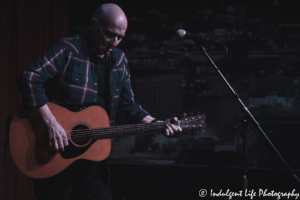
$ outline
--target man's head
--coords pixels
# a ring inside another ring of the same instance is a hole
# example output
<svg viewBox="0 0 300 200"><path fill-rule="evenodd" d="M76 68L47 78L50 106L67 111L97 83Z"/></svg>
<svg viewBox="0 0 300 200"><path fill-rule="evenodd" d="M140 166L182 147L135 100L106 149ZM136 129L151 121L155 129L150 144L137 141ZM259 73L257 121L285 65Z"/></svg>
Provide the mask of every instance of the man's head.
<svg viewBox="0 0 300 200"><path fill-rule="evenodd" d="M107 3L109 4L104 4L97 9L93 16L91 20L91 34L93 43L98 51L99 57L103 58L102 57L112 51L112 49L116 47L125 35L127 28L127 19L125 14L121 8L117 4Z"/></svg>

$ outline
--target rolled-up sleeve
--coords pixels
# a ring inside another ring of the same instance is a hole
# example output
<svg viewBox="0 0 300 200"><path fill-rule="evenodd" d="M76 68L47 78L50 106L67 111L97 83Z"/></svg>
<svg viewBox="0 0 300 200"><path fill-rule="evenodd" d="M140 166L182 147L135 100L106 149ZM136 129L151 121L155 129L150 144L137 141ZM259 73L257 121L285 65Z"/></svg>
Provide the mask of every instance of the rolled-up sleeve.
<svg viewBox="0 0 300 200"><path fill-rule="evenodd" d="M58 41L42 56L39 57L36 61L32 63L18 76L17 81L17 85L20 93L21 93L23 101L23 105L29 107L39 107L45 105L49 101L47 96L45 92L44 83L49 79L54 77L60 73L63 69L68 59L67 47L60 41Z"/></svg>

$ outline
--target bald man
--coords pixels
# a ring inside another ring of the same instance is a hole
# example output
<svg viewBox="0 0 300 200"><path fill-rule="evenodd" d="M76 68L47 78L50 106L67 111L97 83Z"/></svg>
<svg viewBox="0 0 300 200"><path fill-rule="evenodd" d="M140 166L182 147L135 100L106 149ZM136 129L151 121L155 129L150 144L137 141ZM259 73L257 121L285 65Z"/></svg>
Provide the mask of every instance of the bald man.
<svg viewBox="0 0 300 200"><path fill-rule="evenodd" d="M105 109L109 117L111 125L113 125L115 116L117 110L130 121L134 123L156 123L161 122L154 118L137 104L134 100L133 93L130 82L130 75L126 56L120 49L116 48L125 35L127 28L127 19L125 14L119 6L114 4L104 4L96 10L91 20L91 29L83 34L78 34L63 38L57 42L42 56L26 68L18 78L18 82L19 90L23 98L23 104L28 107L37 108L48 130L49 136L49 147L55 151L64 151L64 147L68 145L68 139L64 130L56 120L47 105L49 100L45 92L44 83L56 77L58 82L57 96L53 102L72 111L79 111L91 105L99 105ZM111 191L109 185L109 172L105 161L96 162L87 160L77 160L63 171L57 175L44 179L33 179L34 185L34 189L37 199L64 199L112 199ZM166 123L165 136L173 136L177 131L182 131L180 127L170 123Z"/></svg>

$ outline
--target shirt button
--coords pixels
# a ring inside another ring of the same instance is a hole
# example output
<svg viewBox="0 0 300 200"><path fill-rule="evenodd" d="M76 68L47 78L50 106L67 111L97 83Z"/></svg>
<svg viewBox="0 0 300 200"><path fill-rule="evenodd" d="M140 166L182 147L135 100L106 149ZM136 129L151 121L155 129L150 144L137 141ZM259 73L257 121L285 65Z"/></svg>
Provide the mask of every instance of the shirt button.
<svg viewBox="0 0 300 200"><path fill-rule="evenodd" d="M116 90L119 91L119 89Z"/></svg>
<svg viewBox="0 0 300 200"><path fill-rule="evenodd" d="M94 83L94 85L97 85L97 83Z"/></svg>

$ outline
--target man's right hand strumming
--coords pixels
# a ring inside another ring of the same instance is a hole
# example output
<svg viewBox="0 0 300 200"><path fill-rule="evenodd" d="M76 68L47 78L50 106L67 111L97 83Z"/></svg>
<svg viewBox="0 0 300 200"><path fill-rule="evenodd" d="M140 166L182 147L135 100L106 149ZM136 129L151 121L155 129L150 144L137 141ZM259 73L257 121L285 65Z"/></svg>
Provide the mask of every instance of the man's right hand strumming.
<svg viewBox="0 0 300 200"><path fill-rule="evenodd" d="M68 140L67 135L65 131L62 127L56 120L52 113L46 103L45 105L39 108L38 107L39 113L40 113L43 120L44 121L48 131L48 135L49 147L55 151L57 152L60 151L64 151L64 147L67 146L68 146Z"/></svg>

